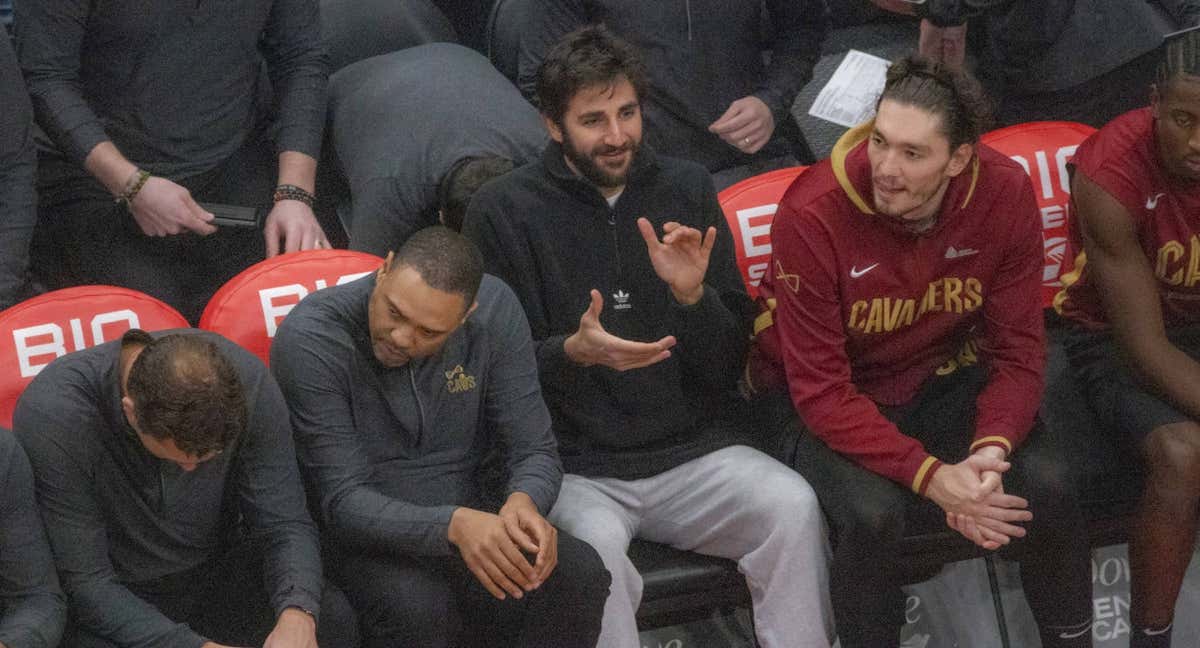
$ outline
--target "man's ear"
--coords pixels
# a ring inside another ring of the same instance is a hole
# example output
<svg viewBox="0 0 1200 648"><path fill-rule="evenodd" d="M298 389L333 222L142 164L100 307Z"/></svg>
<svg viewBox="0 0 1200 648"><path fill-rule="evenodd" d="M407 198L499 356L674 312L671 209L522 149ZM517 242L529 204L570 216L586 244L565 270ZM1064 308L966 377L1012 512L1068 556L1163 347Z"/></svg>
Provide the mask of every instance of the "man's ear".
<svg viewBox="0 0 1200 648"><path fill-rule="evenodd" d="M543 113L541 117L546 128L551 138L557 143L562 144L563 140L563 135L562 130L557 122Z"/></svg>
<svg viewBox="0 0 1200 648"><path fill-rule="evenodd" d="M946 175L949 177L955 177L961 174L967 167L970 163L974 155L974 148L973 144L963 143L956 150L952 152L950 161L947 167Z"/></svg>
<svg viewBox="0 0 1200 648"><path fill-rule="evenodd" d="M463 316L460 322L460 325L466 321L472 313L476 310L478 306L478 302L475 300Z"/></svg>
<svg viewBox="0 0 1200 648"><path fill-rule="evenodd" d="M136 429L137 427L137 423L134 402L128 395L122 397L121 402L122 408L125 416L130 425Z"/></svg>
<svg viewBox="0 0 1200 648"><path fill-rule="evenodd" d="M394 251L389 251L383 262L378 269L376 275L377 283L386 277L391 268L395 253Z"/></svg>

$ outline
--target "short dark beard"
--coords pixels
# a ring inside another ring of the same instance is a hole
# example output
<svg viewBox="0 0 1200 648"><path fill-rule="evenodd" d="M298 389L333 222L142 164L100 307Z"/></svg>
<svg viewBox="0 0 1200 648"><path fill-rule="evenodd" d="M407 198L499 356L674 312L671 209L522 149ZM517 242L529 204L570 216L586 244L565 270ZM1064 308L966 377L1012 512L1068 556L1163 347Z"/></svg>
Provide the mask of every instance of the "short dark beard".
<svg viewBox="0 0 1200 648"><path fill-rule="evenodd" d="M640 147L640 142L631 142L630 147L632 153L630 164L625 173L618 175L608 173L594 163L588 154L577 149L564 124L559 124L559 129L562 134L562 147L564 155L579 174L585 179L597 187L613 189L622 187L626 184L629 171L636 162Z"/></svg>

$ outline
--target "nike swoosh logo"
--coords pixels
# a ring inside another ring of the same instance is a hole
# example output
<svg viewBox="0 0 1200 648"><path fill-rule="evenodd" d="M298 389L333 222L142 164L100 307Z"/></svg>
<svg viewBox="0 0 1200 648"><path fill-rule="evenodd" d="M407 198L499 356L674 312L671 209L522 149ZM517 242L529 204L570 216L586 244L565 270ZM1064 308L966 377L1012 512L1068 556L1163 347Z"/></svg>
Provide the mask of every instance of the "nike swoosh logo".
<svg viewBox="0 0 1200 648"><path fill-rule="evenodd" d="M1145 206L1147 210L1152 210L1156 209L1158 203L1160 198L1166 194L1164 193L1159 193L1152 197L1148 198Z"/></svg>
<svg viewBox="0 0 1200 648"><path fill-rule="evenodd" d="M852 267L850 271L850 277L855 279L861 277L875 268L879 265L879 263L875 263L859 271L856 267Z"/></svg>
<svg viewBox="0 0 1200 648"><path fill-rule="evenodd" d="M1077 632L1064 632L1060 633L1059 637L1063 639L1071 639L1080 637L1090 632L1092 628L1092 624L1088 623L1086 627L1081 630Z"/></svg>

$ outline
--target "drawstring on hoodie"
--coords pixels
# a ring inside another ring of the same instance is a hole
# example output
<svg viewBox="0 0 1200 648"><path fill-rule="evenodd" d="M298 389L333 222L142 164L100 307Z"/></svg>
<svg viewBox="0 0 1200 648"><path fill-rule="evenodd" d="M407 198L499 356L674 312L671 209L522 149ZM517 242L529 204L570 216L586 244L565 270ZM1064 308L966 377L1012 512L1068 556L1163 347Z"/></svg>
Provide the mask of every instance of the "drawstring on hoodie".
<svg viewBox="0 0 1200 648"><path fill-rule="evenodd" d="M687 20L688 42L692 41L692 17L690 9L690 0L685 0L685 8Z"/></svg>

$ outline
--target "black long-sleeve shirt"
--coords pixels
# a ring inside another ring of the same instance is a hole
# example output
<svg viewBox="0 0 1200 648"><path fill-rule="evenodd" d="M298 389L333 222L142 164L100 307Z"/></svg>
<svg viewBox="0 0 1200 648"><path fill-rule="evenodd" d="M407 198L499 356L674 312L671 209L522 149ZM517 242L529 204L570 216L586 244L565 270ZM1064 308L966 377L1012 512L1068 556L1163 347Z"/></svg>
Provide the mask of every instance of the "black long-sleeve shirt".
<svg viewBox="0 0 1200 648"><path fill-rule="evenodd" d="M6 32L0 29L0 311L15 303L25 283L25 275L29 260L29 246L36 218L34 181L36 168L36 160L32 134L32 110L24 83Z"/></svg>
<svg viewBox="0 0 1200 648"><path fill-rule="evenodd" d="M485 57L461 45L434 42L363 60L335 73L330 80L330 116L332 144L349 181L352 195L350 247L382 256L395 249L419 229L436 223L439 187L458 162L473 157L494 156L511 160L518 166L537 157L548 137L537 112Z"/></svg>
<svg viewBox="0 0 1200 648"><path fill-rule="evenodd" d="M368 302L376 281L373 275L351 283L322 290L307 297L283 321L271 348L271 365L290 407L303 471L318 502L324 529L340 546L409 555L451 555L453 549L446 536L454 509L479 506L479 467L485 453L496 441L503 444L508 472L507 493L526 492L544 516L557 498L562 476L549 416L541 395L528 326L513 292L495 277L485 276L477 295L478 307L436 354L394 369L382 366L374 357L368 326Z"/></svg>
<svg viewBox="0 0 1200 648"><path fill-rule="evenodd" d="M14 430L30 459L36 479L38 501L62 582L76 622L92 633L129 648L198 647L206 640L184 624L172 621L125 586L193 569L225 550L237 525L263 544L264 585L276 615L289 606L318 612L323 579L316 531L306 510L284 398L260 360L218 335L200 331L166 331L207 336L237 368L248 407L247 427L224 452L187 473L170 461L160 460L145 449L123 415L119 382L120 341L107 343L61 357L42 370L21 396L14 414Z"/></svg>
<svg viewBox="0 0 1200 648"><path fill-rule="evenodd" d="M275 140L278 150L318 155L325 113L327 70L322 48L317 0L175 0L166 2L66 0L39 0L22 3L15 13L18 57L30 90L38 123L65 157L80 164L96 145L109 140L132 162L158 175L177 179L209 170L237 150L266 115L262 101L268 90L262 87L264 60L276 108Z"/></svg>
<svg viewBox="0 0 1200 648"><path fill-rule="evenodd" d="M0 642L9 648L55 648L60 640L66 616L66 603L59 587L50 550L35 503L33 476L24 452L9 431L0 428Z"/></svg>
<svg viewBox="0 0 1200 648"><path fill-rule="evenodd" d="M481 248L487 269L512 286L525 309L535 339L542 386L569 473L635 479L654 475L714 450L742 441L750 431L749 418L733 392L749 340L748 299L734 260L732 240L708 174L699 165L656 155L644 144L631 168L625 189L612 208L594 186L574 174L565 164L561 145L551 142L538 160L482 187L469 206L462 232ZM653 269L644 239L636 225L637 218L646 217L660 233L663 223L676 221L704 232L710 225L718 230L699 303L681 306ZM673 334L678 341L668 359L644 368L620 372L601 366L579 366L567 359L564 340L577 330L594 287L605 299L600 321L607 332L625 339L648 342Z"/></svg>
<svg viewBox="0 0 1200 648"><path fill-rule="evenodd" d="M790 145L782 139L780 126L791 119L790 110L798 92L811 77L829 24L824 0L766 0L764 17L762 0L690 0L667 2L636 0L537 0L531 3L519 44L518 83L525 95L533 99L537 69L549 48L566 33L585 24L603 23L641 50L647 67L650 86L648 96L641 98L648 142L664 154L694 161L713 171L748 163L755 159L790 154ZM760 98L771 110L777 127L771 142L755 156L746 156L708 131L708 126L722 115L733 101L750 95ZM771 41L763 42L764 26L769 26ZM763 50L770 50L770 63L764 62Z"/></svg>

